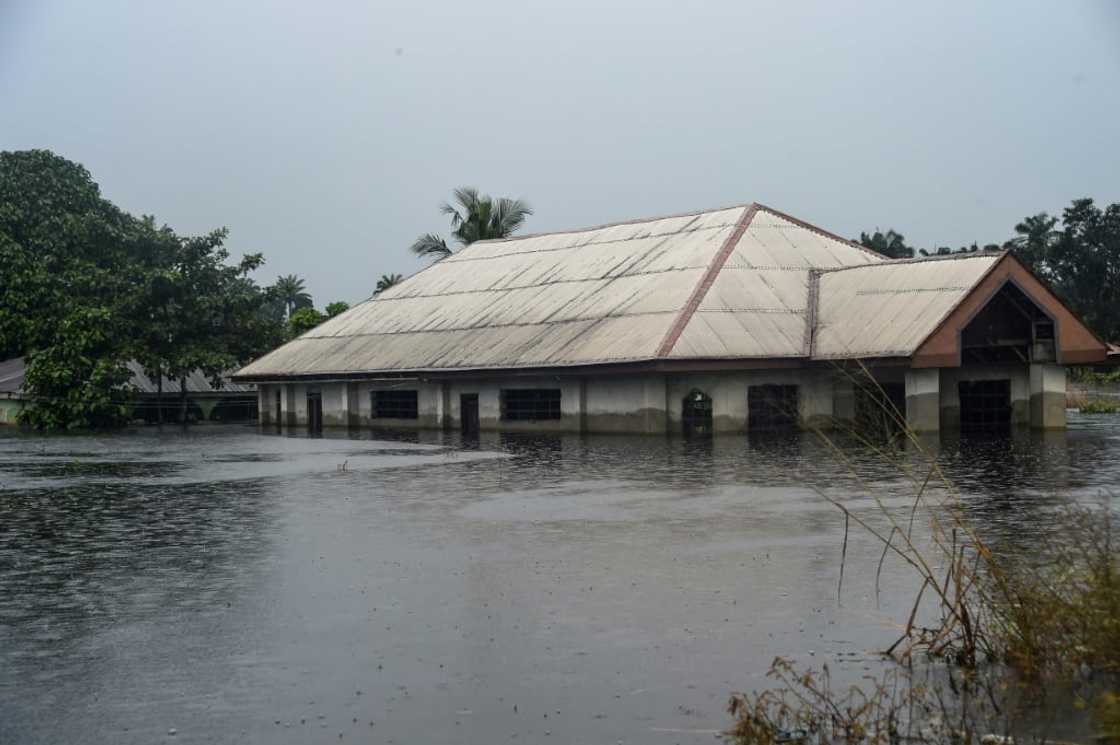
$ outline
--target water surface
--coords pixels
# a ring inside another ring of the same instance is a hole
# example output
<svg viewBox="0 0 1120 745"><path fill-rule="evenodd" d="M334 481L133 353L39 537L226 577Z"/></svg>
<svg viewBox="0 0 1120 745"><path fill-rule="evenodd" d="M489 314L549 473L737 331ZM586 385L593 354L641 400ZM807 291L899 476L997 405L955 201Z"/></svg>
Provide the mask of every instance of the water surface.
<svg viewBox="0 0 1120 745"><path fill-rule="evenodd" d="M878 596L872 578L880 549L858 533L851 537L842 602L836 597L844 519L821 495L837 498L873 523L881 522L875 500L904 513L914 489L897 466L876 455L846 447L841 458L811 435L693 442L653 437L497 437L467 444L441 435L286 437L234 425L86 436L0 435L0 743L166 742L707 743L728 723L724 708L729 691L763 687L770 659L780 654L856 677L876 664L874 652L890 642L917 589L904 567L887 563ZM937 456L962 493L964 506L999 551L1026 553L1066 499L1099 500L1120 476L1120 419L1074 416L1068 433L943 442Z"/></svg>

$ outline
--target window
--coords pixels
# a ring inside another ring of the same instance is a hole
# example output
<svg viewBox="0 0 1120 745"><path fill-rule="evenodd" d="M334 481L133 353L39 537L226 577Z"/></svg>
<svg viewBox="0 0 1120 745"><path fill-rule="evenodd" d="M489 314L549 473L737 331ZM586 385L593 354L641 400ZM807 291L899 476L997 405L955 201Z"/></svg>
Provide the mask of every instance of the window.
<svg viewBox="0 0 1120 745"><path fill-rule="evenodd" d="M799 419L798 406L798 385L758 385L748 387L748 430L776 430L797 428Z"/></svg>
<svg viewBox="0 0 1120 745"><path fill-rule="evenodd" d="M501 394L501 419L505 421L530 421L557 420L561 419L561 391L557 389L502 389Z"/></svg>
<svg viewBox="0 0 1120 745"><path fill-rule="evenodd" d="M1011 403L1010 380L971 381L961 381L958 386L960 406L960 426L962 431L970 432L985 431L1002 431L1010 428L1011 420Z"/></svg>
<svg viewBox="0 0 1120 745"><path fill-rule="evenodd" d="M698 389L694 389L682 400L682 418L683 432L686 437L699 436L704 436L712 434L712 398Z"/></svg>
<svg viewBox="0 0 1120 745"><path fill-rule="evenodd" d="M414 390L371 391L371 417L377 419L385 418L398 419L418 419L418 392Z"/></svg>

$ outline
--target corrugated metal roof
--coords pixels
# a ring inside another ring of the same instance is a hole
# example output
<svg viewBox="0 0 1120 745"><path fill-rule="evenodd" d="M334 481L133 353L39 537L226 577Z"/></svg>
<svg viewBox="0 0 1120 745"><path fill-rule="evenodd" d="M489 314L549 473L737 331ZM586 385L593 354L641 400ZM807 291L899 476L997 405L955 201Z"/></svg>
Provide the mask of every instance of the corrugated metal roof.
<svg viewBox="0 0 1120 745"><path fill-rule="evenodd" d="M676 323L685 322L667 357L755 357L804 355L808 269L862 264L878 259L871 253L762 207L746 206L563 232L476 243L311 331L243 369L238 375L254 376L424 370L563 366L654 359ZM681 317L690 299L706 279L711 282L694 313ZM732 246L727 244L749 212L750 223ZM722 251L723 262L712 277L713 262Z"/></svg>
<svg viewBox="0 0 1120 745"><path fill-rule="evenodd" d="M220 394L243 393L255 393L256 385L231 381L228 373L221 378L221 387L215 387L207 376L200 370L195 369L186 378L186 389L189 394L212 393ZM125 366L130 370L131 376L129 384L140 393L157 393L157 386L156 381L145 374L141 365L135 361L128 361ZM180 390L179 381L163 377L163 394L178 394Z"/></svg>
<svg viewBox="0 0 1120 745"><path fill-rule="evenodd" d="M228 374L222 378L222 388L215 388L207 377L199 370L195 370L186 379L187 392L192 394L209 393L222 394L255 393L257 385L230 381ZM22 393L26 365L23 356L0 362L0 393ZM157 392L156 382L145 374L141 365L135 361L125 363L131 374L129 384L139 392L153 394ZM179 382L165 377L163 392L169 396L180 392Z"/></svg>
<svg viewBox="0 0 1120 745"><path fill-rule="evenodd" d="M910 356L944 319L983 278L1002 255L977 253L934 259L890 261L863 267L821 272L820 277L812 357L816 359Z"/></svg>
<svg viewBox="0 0 1120 745"><path fill-rule="evenodd" d="M754 204L677 216L648 219L587 229L475 243L312 330L240 370L237 375L265 379L301 375L555 367L672 358L714 358L809 357L809 270L859 267L884 261L879 255L765 206Z"/></svg>

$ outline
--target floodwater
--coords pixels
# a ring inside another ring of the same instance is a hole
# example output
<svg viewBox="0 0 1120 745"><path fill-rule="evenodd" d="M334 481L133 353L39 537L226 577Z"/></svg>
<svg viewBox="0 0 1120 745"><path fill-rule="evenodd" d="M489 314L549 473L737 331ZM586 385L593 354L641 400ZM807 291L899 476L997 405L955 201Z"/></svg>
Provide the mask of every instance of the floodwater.
<svg viewBox="0 0 1120 745"><path fill-rule="evenodd" d="M888 560L876 594L873 578L880 548L857 531L851 534L843 590L837 597L844 518L821 494L837 499L874 524L882 522L875 501L905 511L914 487L882 457L845 448L848 465L811 435L691 442L659 438L497 437L468 444L441 435L292 438L235 425L89 436L0 435L0 743L710 743L729 722L724 710L729 691L759 689L776 654L855 678L877 663L874 653L893 641L917 588L904 567ZM1068 433L941 443L938 457L962 493L965 508L1000 552L1027 551L1064 499L1099 499L1120 477L1120 418L1073 416Z"/></svg>

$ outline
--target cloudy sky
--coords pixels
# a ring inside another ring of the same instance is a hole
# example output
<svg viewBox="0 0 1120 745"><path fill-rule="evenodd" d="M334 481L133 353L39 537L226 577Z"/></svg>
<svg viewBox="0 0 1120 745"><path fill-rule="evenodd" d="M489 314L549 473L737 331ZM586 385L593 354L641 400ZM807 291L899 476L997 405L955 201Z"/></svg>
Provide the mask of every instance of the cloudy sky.
<svg viewBox="0 0 1120 745"><path fill-rule="evenodd" d="M48 148L89 167L106 196L130 212L152 214L184 234L229 226L234 252L263 251L269 262L258 278L266 284L283 272L304 276L318 303L363 299L383 272L412 273L423 264L406 252L416 234L448 228L437 207L458 184L529 200L537 212L526 227L535 232L757 200L848 236L876 227L895 227L919 246L1003 240L1023 215L1059 210L1075 196L1120 202L1120 4L1112 1L959 3L538 0L369 2L0 0L0 149Z"/></svg>

